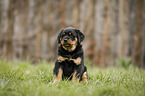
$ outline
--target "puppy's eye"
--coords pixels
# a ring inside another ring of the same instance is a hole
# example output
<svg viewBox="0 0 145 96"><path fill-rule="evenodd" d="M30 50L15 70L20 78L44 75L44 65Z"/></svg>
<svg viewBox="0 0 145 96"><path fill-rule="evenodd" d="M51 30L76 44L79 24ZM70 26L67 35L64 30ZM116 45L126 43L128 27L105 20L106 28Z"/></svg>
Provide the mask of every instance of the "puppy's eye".
<svg viewBox="0 0 145 96"><path fill-rule="evenodd" d="M69 33L69 35L72 35L72 33Z"/></svg>
<svg viewBox="0 0 145 96"><path fill-rule="evenodd" d="M62 34L65 35L65 33Z"/></svg>

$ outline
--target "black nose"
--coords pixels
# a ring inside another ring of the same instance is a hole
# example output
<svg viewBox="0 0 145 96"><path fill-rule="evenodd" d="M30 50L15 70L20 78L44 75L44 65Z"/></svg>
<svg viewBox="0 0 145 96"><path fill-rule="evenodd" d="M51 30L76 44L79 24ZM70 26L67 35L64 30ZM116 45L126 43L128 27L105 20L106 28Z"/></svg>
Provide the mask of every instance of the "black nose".
<svg viewBox="0 0 145 96"><path fill-rule="evenodd" d="M64 39L64 42L67 42L68 39Z"/></svg>

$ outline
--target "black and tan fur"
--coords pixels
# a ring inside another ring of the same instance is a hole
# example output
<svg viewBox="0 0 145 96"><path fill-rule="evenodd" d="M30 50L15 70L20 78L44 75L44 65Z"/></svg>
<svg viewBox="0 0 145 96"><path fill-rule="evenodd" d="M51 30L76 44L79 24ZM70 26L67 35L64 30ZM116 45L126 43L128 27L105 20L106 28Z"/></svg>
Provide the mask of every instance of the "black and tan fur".
<svg viewBox="0 0 145 96"><path fill-rule="evenodd" d="M54 74L55 79L54 82L55 82L66 79L69 80L74 80L78 82L80 81L87 82L87 69L85 65L84 64L84 58L83 51L81 43L84 39L85 36L83 34L80 30L70 27L63 29L59 34L57 38L58 42L58 54L56 62L55 61Z"/></svg>

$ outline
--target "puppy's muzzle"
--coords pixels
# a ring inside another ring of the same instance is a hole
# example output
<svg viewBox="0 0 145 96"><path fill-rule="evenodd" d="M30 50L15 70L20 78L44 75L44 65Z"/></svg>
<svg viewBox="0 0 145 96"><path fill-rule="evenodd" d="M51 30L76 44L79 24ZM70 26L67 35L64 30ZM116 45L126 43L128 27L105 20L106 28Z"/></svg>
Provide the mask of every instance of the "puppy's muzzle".
<svg viewBox="0 0 145 96"><path fill-rule="evenodd" d="M67 47L71 47L71 42L69 42L69 38L64 38L63 41L63 46Z"/></svg>
<svg viewBox="0 0 145 96"><path fill-rule="evenodd" d="M67 43L68 41L68 39L64 39L64 42Z"/></svg>

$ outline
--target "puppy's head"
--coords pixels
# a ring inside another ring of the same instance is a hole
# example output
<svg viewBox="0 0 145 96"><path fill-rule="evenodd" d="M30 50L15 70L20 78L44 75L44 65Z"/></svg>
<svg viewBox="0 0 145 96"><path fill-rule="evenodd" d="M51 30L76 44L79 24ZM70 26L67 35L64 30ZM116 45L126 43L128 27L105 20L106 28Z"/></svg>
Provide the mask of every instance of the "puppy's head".
<svg viewBox="0 0 145 96"><path fill-rule="evenodd" d="M62 30L61 31L58 36L57 39L58 40L58 44L61 44L64 49L70 51L76 50L75 49L77 46L79 44L83 41L85 36L83 34L80 30L70 27L69 27L67 28L66 28Z"/></svg>

